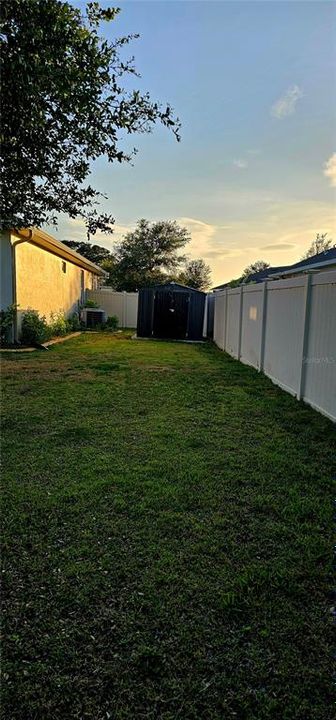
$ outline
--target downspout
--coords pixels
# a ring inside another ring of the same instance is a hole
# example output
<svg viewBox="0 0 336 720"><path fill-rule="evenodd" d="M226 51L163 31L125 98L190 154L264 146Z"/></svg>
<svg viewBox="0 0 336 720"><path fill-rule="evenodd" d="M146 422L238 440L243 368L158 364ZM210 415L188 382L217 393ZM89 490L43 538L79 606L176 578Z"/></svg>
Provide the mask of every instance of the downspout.
<svg viewBox="0 0 336 720"><path fill-rule="evenodd" d="M11 243L12 259L12 293L13 305L16 307L15 312L13 325L14 337L14 342L18 342L18 336L17 325L18 327L17 318L17 295L16 272L16 246L25 242L30 242L33 236L33 231L29 228L29 237L25 238L21 238Z"/></svg>

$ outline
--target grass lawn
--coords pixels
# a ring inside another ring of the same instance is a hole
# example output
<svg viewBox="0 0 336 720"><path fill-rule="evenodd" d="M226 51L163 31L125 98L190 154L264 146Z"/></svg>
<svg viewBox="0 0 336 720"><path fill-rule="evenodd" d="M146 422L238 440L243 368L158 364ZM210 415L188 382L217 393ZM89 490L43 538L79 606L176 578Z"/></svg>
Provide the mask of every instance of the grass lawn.
<svg viewBox="0 0 336 720"><path fill-rule="evenodd" d="M3 718L29 720L142 720L330 720L332 715L330 592L331 580L333 509L333 480L336 458L335 429L332 423L279 389L266 378L220 352L214 346L132 341L128 332L118 336L84 335L42 353L5 356L2 373L4 417L3 530Z"/></svg>

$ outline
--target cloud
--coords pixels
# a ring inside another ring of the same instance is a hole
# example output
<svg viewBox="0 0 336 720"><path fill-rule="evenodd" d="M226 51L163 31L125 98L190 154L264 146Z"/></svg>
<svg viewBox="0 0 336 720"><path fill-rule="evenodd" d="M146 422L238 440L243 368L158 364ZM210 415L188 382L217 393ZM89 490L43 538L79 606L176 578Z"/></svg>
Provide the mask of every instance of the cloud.
<svg viewBox="0 0 336 720"><path fill-rule="evenodd" d="M293 85L275 102L271 108L271 115L279 119L294 114L298 100L303 96L303 92L297 85Z"/></svg>
<svg viewBox="0 0 336 720"><path fill-rule="evenodd" d="M59 240L64 240L85 241L87 238L85 223L81 218L65 218L60 220L60 221L57 233ZM107 248L111 250L120 240L125 234L134 228L135 223L131 223L127 225L116 224L112 225L113 233L109 235L98 230L95 235L91 235L90 242Z"/></svg>
<svg viewBox="0 0 336 720"><path fill-rule="evenodd" d="M302 201L289 200L285 197L272 199L262 191L253 193L253 207L246 203L246 194L242 193L240 201L241 214L235 220L229 212L229 223L224 225L227 212L224 207L222 214L222 223L206 223L196 218L179 218L177 222L188 227L192 235L192 239L187 249L193 258L202 257L211 265L213 286L239 276L246 266L260 257L274 265L289 264L298 261L318 232L327 232L332 237L336 237L336 219L332 203L308 200ZM234 205L238 204L238 197L233 196Z"/></svg>
<svg viewBox="0 0 336 720"><path fill-rule="evenodd" d="M259 249L261 250L274 251L279 251L292 249L296 247L296 245L295 244L285 243L276 243L272 244L266 245L260 247Z"/></svg>
<svg viewBox="0 0 336 720"><path fill-rule="evenodd" d="M237 159L233 160L233 165L238 168L241 169L245 169L248 167L248 163L246 160L242 159Z"/></svg>
<svg viewBox="0 0 336 720"><path fill-rule="evenodd" d="M324 175L329 179L331 186L335 187L336 185L336 152L331 155L331 157L325 162L324 167Z"/></svg>
<svg viewBox="0 0 336 720"><path fill-rule="evenodd" d="M186 227L192 235L196 234L200 234L205 237L210 238L215 232L217 226L212 224L206 223L200 220L188 217L181 217L178 219L178 223Z"/></svg>
<svg viewBox="0 0 336 720"><path fill-rule="evenodd" d="M176 220L180 225L187 228L191 236L191 241L186 247L187 254L194 258L204 257L206 259L219 255L231 253L232 249L226 246L231 243L227 238L227 234L231 229L232 225L220 225L207 223L198 219L187 217L180 217Z"/></svg>
<svg viewBox="0 0 336 720"><path fill-rule="evenodd" d="M253 189L241 191L222 186L218 197L210 196L215 200L213 212L214 220L206 222L200 217L181 216L176 218L178 223L188 229L191 235L191 241L186 247L186 252L192 259L203 258L211 266L213 286L239 276L246 266L260 257L273 265L289 264L298 261L317 233L328 232L328 236L336 239L336 220L333 203L314 200L293 200L277 194L271 194L268 189ZM124 217L116 226L113 235L96 235L93 242L112 249L114 245L128 231L134 228L135 222L130 218ZM63 219L57 235L54 230L46 229L60 239L85 239L85 228L77 221ZM152 222L158 218L148 217ZM218 215L218 202L221 208Z"/></svg>
<svg viewBox="0 0 336 720"><path fill-rule="evenodd" d="M206 257L208 258L212 258L217 259L221 257L230 256L232 256L231 257L236 255L236 252L232 250L228 249L222 249L224 248L217 250L212 250L208 251Z"/></svg>

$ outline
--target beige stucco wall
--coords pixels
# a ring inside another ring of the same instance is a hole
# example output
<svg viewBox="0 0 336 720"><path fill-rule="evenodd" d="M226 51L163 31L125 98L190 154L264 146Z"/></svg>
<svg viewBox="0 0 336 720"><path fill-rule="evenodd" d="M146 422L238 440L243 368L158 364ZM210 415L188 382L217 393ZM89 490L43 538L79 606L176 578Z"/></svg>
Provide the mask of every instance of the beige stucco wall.
<svg viewBox="0 0 336 720"><path fill-rule="evenodd" d="M78 304L84 300L81 283L81 275L84 274L84 290L95 288L97 281L96 275L48 251L28 242L16 245L16 287L18 310L18 330L20 326L20 321L24 311L30 308L49 318L52 313L62 311L68 316L78 310ZM66 272L62 272L64 263ZM16 236L12 235L12 243Z"/></svg>

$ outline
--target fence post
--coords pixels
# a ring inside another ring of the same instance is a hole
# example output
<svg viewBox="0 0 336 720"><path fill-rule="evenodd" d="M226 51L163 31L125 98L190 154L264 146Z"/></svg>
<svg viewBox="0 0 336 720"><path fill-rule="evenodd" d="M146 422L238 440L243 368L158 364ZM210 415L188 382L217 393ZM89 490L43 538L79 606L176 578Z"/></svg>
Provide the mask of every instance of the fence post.
<svg viewBox="0 0 336 720"><path fill-rule="evenodd" d="M229 292L229 288L226 288L225 293L226 291L226 296L225 315L225 326L224 345L224 350L227 351L227 341L228 321L228 312Z"/></svg>
<svg viewBox="0 0 336 720"><path fill-rule="evenodd" d="M266 319L267 315L267 293L268 285L266 279L263 284L262 293L262 299L261 316L260 341L259 360L259 364L258 371L261 372L264 366L265 342Z"/></svg>
<svg viewBox="0 0 336 720"><path fill-rule="evenodd" d="M308 272L305 278L303 308L303 320L300 356L301 360L300 364L299 373L297 395L297 400L301 399L304 393L305 373L305 358L308 340L309 332L310 308L311 282L312 278L312 274Z"/></svg>
<svg viewBox="0 0 336 720"><path fill-rule="evenodd" d="M123 291L123 295L122 312L122 327L125 328L126 326L126 311L127 295L126 291Z"/></svg>
<svg viewBox="0 0 336 720"><path fill-rule="evenodd" d="M223 350L226 351L226 344L227 328L227 324L228 304L228 288L224 289L225 295L225 305L224 320L224 324L223 343Z"/></svg>
<svg viewBox="0 0 336 720"><path fill-rule="evenodd" d="M241 356L242 331L242 327L243 307L243 285L241 285L240 288L240 295L239 316L238 336L238 340L237 359L240 360Z"/></svg>

